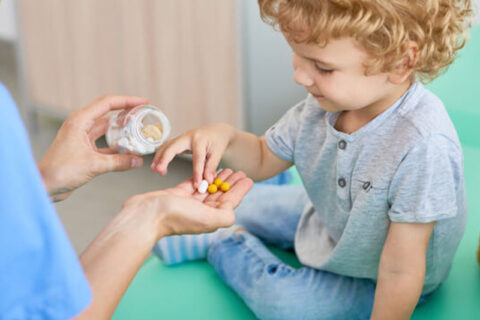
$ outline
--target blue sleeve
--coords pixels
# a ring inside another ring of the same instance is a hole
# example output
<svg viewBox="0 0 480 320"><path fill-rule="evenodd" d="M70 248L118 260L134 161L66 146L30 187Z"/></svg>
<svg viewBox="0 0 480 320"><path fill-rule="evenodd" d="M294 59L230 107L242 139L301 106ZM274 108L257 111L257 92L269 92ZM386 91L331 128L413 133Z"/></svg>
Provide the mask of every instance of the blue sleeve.
<svg viewBox="0 0 480 320"><path fill-rule="evenodd" d="M389 202L391 206L388 214L391 221L395 222L418 223L425 223L456 216L458 210L464 207L464 203L458 203L459 199L463 199L458 194L463 192L463 157L460 147L442 135L432 135L417 143L407 154L400 165L392 181L389 192Z"/></svg>
<svg viewBox="0 0 480 320"><path fill-rule="evenodd" d="M91 295L89 286L78 259L56 214L47 194L33 158L27 136L14 102L5 87L0 83L0 319L68 319L80 313L90 303Z"/></svg>

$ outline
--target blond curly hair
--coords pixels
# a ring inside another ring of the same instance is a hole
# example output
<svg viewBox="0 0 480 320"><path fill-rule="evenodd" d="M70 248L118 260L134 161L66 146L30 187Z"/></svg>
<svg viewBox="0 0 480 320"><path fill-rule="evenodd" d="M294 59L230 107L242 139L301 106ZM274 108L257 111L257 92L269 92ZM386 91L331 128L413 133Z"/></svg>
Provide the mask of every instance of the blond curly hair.
<svg viewBox="0 0 480 320"><path fill-rule="evenodd" d="M471 0L303 0L258 0L262 19L269 24L288 34L297 34L301 25L304 32L300 39L296 38L299 42L314 43L323 46L327 44L329 39L352 38L372 57L366 62L366 74L392 71L407 57L408 43L413 41L417 47L416 57L410 66L418 79L423 82L429 82L441 74L453 61L457 51L463 47L466 41L472 18Z"/></svg>

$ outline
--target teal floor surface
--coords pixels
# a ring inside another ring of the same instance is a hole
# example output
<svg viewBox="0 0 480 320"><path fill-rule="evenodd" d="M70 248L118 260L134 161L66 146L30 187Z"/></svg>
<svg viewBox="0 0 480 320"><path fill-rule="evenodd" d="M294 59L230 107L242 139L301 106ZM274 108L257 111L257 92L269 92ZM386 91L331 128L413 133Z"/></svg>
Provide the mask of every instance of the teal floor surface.
<svg viewBox="0 0 480 320"><path fill-rule="evenodd" d="M447 73L428 86L434 92L443 100L458 131L463 147L465 159L465 174L469 211L469 215L465 235L458 249L449 277L430 301L415 310L412 319L416 320L427 319L443 320L480 319L480 268L476 262L476 251L480 234L480 87L478 77L480 73L480 27L476 26L472 33L472 39L461 53L459 58ZM256 319L238 296L222 282L207 262L193 262L173 267L165 267L156 257L150 257L144 264L123 298L113 317L114 320L139 319ZM292 254L273 249L274 253L293 266L299 266L298 262Z"/></svg>

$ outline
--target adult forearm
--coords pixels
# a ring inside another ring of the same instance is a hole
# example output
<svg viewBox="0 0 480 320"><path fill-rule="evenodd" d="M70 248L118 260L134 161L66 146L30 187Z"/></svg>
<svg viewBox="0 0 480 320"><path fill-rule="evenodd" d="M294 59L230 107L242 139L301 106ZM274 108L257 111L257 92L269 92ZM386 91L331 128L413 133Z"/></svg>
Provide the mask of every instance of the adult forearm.
<svg viewBox="0 0 480 320"><path fill-rule="evenodd" d="M123 295L144 261L148 256L151 249L159 237L158 218L154 216L150 217L140 216L134 212L123 211L118 214L101 232L81 255L80 259L92 290L93 298L89 307L76 319L110 319Z"/></svg>
<svg viewBox="0 0 480 320"><path fill-rule="evenodd" d="M422 290L424 278L424 274L403 274L398 274L379 275L379 279L378 279L373 310L371 318L372 320L381 319L394 319L402 320L410 318L418 302Z"/></svg>

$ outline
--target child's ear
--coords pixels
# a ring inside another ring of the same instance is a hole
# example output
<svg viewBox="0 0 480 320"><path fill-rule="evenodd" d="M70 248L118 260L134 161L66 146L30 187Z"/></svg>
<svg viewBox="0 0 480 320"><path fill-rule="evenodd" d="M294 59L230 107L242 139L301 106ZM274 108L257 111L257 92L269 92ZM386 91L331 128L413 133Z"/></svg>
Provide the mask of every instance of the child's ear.
<svg viewBox="0 0 480 320"><path fill-rule="evenodd" d="M402 60L389 75L388 79L391 83L395 84L399 84L405 81L410 78L413 71L413 67L415 64L417 55L418 47L416 43L412 41L409 41L404 44L405 48L406 46L405 55Z"/></svg>

